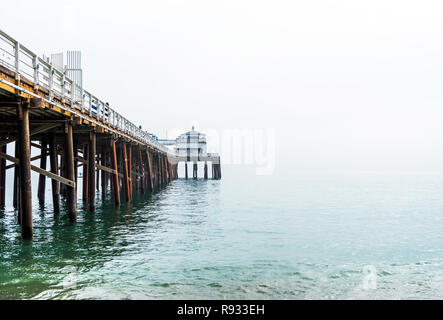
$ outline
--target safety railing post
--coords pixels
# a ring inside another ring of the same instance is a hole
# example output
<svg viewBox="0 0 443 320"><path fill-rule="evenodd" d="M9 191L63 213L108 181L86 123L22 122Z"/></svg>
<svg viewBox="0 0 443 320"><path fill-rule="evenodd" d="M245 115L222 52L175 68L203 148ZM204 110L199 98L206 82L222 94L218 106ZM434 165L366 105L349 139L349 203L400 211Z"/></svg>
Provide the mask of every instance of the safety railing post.
<svg viewBox="0 0 443 320"><path fill-rule="evenodd" d="M16 74L15 76L17 81L20 80L20 66L19 53L19 49L20 45L18 41L17 40L14 44L14 50L15 66L15 70Z"/></svg>
<svg viewBox="0 0 443 320"><path fill-rule="evenodd" d="M38 59L37 55L34 55L33 57L33 61L34 79L34 89L37 90L39 89L39 66Z"/></svg>
<svg viewBox="0 0 443 320"><path fill-rule="evenodd" d="M96 113L97 120L100 120L100 115L102 108L101 109L101 104L99 100L97 100L97 115Z"/></svg>
<svg viewBox="0 0 443 320"><path fill-rule="evenodd" d="M54 69L52 65L52 63L49 68L49 99L52 100L53 96L53 83L54 73Z"/></svg>
<svg viewBox="0 0 443 320"><path fill-rule="evenodd" d="M65 74L62 74L61 83L61 91L62 99L62 103L65 103L65 95L66 89L65 78Z"/></svg>
<svg viewBox="0 0 443 320"><path fill-rule="evenodd" d="M75 85L74 81L71 80L71 85L70 83L71 91L71 107L74 107L75 101Z"/></svg>
<svg viewBox="0 0 443 320"><path fill-rule="evenodd" d="M92 116L92 96L89 92L88 96L89 94L89 115Z"/></svg>

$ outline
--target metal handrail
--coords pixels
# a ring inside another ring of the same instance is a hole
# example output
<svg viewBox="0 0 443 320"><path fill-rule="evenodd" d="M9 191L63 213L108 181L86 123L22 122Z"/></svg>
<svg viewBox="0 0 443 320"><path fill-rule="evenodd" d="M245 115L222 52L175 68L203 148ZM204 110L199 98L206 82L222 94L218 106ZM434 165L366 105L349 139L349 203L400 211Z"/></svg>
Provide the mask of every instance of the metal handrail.
<svg viewBox="0 0 443 320"><path fill-rule="evenodd" d="M10 70L15 72L17 80L21 76L33 82L36 88L43 87L49 91L48 101L54 102L54 97L56 97L66 104L70 104L72 109L78 109L92 117L102 122L108 126L118 130L148 145L168 154L172 155L171 150L152 138L148 132L142 130L113 109L106 105L103 101L84 89L81 101L74 101L74 90L79 89L75 87L75 83L63 73L56 69L52 64L47 62L25 47L13 38L0 30L0 49L11 57L14 62L9 62L5 60L0 56L0 64ZM26 66L28 70L33 70L33 76L25 69Z"/></svg>

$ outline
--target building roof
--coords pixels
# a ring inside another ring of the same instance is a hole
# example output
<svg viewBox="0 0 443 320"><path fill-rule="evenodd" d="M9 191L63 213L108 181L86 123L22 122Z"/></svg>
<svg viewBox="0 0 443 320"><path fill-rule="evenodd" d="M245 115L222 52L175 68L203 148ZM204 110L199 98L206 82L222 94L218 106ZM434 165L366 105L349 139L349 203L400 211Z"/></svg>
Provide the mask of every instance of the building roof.
<svg viewBox="0 0 443 320"><path fill-rule="evenodd" d="M192 131L189 131L185 133L180 135L180 137L185 136L195 136L197 135L202 136L206 136L206 134L202 133L199 132L195 130L194 125L191 130Z"/></svg>

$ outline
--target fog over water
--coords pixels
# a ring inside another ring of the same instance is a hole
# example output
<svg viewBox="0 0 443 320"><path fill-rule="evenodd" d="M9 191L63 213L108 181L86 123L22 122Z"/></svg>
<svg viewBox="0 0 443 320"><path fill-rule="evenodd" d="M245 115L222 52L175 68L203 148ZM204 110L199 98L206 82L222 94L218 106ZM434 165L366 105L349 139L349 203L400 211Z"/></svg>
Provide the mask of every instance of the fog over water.
<svg viewBox="0 0 443 320"><path fill-rule="evenodd" d="M54 218L48 181L46 206L39 207L36 199L37 173L32 173L35 235L33 243L23 243L12 204L12 169L7 174L7 206L0 214L0 299L23 298L162 299L190 298L239 299L439 299L443 298L443 196L443 41L443 4L439 1L377 0L368 2L320 0L306 1L199 0L153 1L78 1L73 2L17 0L1 3L0 29L40 55L70 50L82 50L84 87L136 124L161 137L173 138L197 123L199 130L208 134L209 151L221 153L222 180L177 180L160 192L135 196L132 203L115 210L110 190L104 200L99 194L96 214L85 211L79 198L78 224L70 224L65 212Z"/></svg>
<svg viewBox="0 0 443 320"><path fill-rule="evenodd" d="M2 29L39 54L47 54L72 49L83 51L84 86L115 107L131 120L160 136L174 129L190 129L192 123L199 122L199 129L274 129L276 137L276 169L288 170L294 167L300 171L443 171L443 127L439 124L442 117L442 54L443 6L440 1L374 1L368 2L315 0L307 2L295 1L202 1L126 1L124 5L117 1L88 1L64 2L43 0L37 5L30 1L19 0L2 4L0 15ZM14 13L19 11L22 23L18 23Z"/></svg>

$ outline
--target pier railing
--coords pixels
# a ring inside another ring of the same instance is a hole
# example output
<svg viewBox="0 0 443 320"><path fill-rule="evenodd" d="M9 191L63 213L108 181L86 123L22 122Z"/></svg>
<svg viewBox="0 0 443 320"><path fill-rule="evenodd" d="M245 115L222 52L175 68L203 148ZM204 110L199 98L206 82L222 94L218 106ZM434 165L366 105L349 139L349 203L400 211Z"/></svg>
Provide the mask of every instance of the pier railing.
<svg viewBox="0 0 443 320"><path fill-rule="evenodd" d="M95 119L126 135L130 136L151 146L163 152L171 154L171 150L152 138L148 132L144 131L128 120L90 92L80 87L63 72L52 64L39 57L16 40L0 30L0 65L16 73L16 79L19 80L21 76L34 83L35 89L44 88L49 92L49 96L45 98L53 103L55 98L65 104L70 105L71 109L81 111L81 114L86 114L91 118Z"/></svg>

